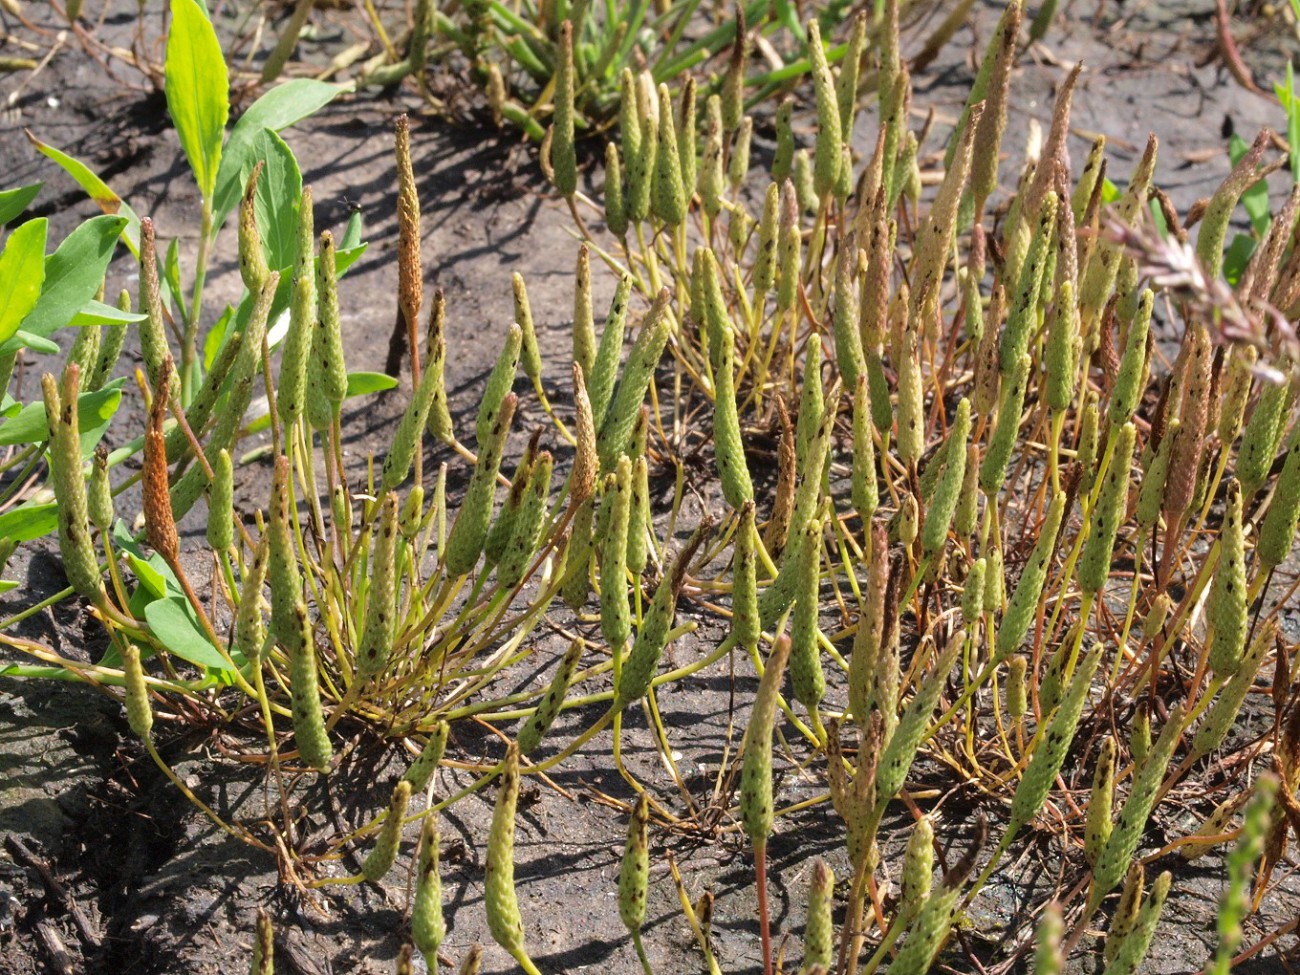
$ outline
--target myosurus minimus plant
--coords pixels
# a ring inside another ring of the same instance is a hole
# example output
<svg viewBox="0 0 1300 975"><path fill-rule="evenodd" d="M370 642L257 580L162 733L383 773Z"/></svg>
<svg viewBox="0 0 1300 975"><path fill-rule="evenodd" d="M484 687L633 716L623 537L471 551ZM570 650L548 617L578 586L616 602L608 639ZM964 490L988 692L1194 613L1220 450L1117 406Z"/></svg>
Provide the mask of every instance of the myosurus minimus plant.
<svg viewBox="0 0 1300 975"><path fill-rule="evenodd" d="M105 462L82 466L77 361L43 380L50 486L59 503L58 542L71 588L106 628L111 649L92 665L14 636L5 641L37 662L12 674L73 676L123 698L130 727L179 788L222 828L277 857L287 880L320 897L337 884L382 882L416 833L409 939L434 971L445 934L438 815L473 791L497 786L484 863L487 930L525 972L537 972L513 869L519 787L610 731L611 760L631 790L617 907L643 969L660 840L678 833L746 846L754 864L756 949L764 971L919 974L932 968L1060 973L1073 952L1113 975L1139 969L1189 861L1226 850L1214 953L1194 963L1222 973L1294 931L1295 923L1261 935L1249 920L1281 878L1300 785L1300 698L1285 617L1298 583L1289 562L1300 513L1300 426L1295 425L1300 190L1255 225L1246 257L1225 242L1243 195L1283 165L1267 132L1244 150L1214 194L1182 215L1153 181L1159 144L1154 135L1118 191L1101 137L1078 166L1069 153L1070 106L1082 67L1064 70L1047 134L1033 137L1018 174L999 171L1022 9L1007 5L955 130L942 149L911 128L911 81L898 45L898 4L885 2L875 148L858 160L851 146L866 22L857 18L835 72L814 21L806 28L816 127L811 151L796 147L791 102L777 109L777 152L762 186L750 174L750 120L727 87L696 110L631 77L608 154L599 236L580 224L566 402L550 404L525 278L512 280L515 313L472 420L452 418L442 375L457 319L439 292L424 295L418 207L405 118L396 125L399 309L412 391L388 452L351 484L342 454L343 363L335 241L314 231L309 193L297 207L295 258L280 269L266 265L252 168L240 212L240 269L251 298L228 369L238 415L189 423L164 333L139 380L148 400L139 531L116 524ZM655 689L731 658L760 679L735 707L744 732L703 801L689 810ZM159 744L170 727L233 726L281 796L281 819L230 823L170 771ZM296 834L286 797L346 763L359 731L391 740L411 758L384 807L352 833L309 844ZM828 801L842 826L844 876L810 862L801 938L772 931L768 846L795 813ZM1019 844L1050 844L1061 880L985 958L963 935L972 905ZM265 508L239 518L232 509L233 448L254 383L266 388L273 477ZM499 731L501 756L458 793L435 794L451 725L473 717ZM619 740L629 707L644 711L675 788L662 794L623 764ZM725 970L711 934L713 893L695 899L669 853L668 873L705 970ZM207 495L210 599L199 598L174 522ZM502 678L554 628L565 637L543 690L504 692ZM141 235L141 337L161 312L151 235ZM520 395L535 395L550 424L518 453L509 438ZM290 320L277 371L262 350L270 309L283 288ZM558 187L578 211L574 156L555 132L548 153ZM596 329L591 280L602 262L618 277L603 330ZM719 619L719 639L670 669L664 651ZM787 765L825 781L825 794L794 800L781 794ZM259 920L253 971L271 971L270 921ZM1176 805L1195 814L1155 840L1152 817ZM650 502L651 474L674 482L669 517ZM887 815L912 819L901 851L881 834ZM564 741L551 728L566 709L583 721ZM449 464L469 469L459 498L447 489ZM713 511L686 525L687 490Z"/></svg>

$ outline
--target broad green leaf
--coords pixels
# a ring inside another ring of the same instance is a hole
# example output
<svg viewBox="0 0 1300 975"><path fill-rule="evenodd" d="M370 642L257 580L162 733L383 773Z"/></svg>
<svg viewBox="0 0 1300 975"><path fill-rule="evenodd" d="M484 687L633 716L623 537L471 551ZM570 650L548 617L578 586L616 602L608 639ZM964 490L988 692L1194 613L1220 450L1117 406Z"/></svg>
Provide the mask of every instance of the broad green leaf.
<svg viewBox="0 0 1300 975"><path fill-rule="evenodd" d="M0 580L0 593L5 593L17 588L21 584L17 581L13 580Z"/></svg>
<svg viewBox="0 0 1300 975"><path fill-rule="evenodd" d="M78 411L82 457L89 457L106 430L121 401L121 388L126 379L118 378L99 390L81 394L78 398ZM43 442L49 434L44 404L41 400L24 405L19 414L0 425L0 446Z"/></svg>
<svg viewBox="0 0 1300 975"><path fill-rule="evenodd" d="M49 534L57 530L58 504L52 502L44 504L23 504L0 515L0 538L12 541L21 542L31 541Z"/></svg>
<svg viewBox="0 0 1300 975"><path fill-rule="evenodd" d="M37 304L45 275L45 247L47 231L47 219L39 218L24 223L14 230L10 235L0 256L0 341L9 340L17 331L19 326Z"/></svg>
<svg viewBox="0 0 1300 975"><path fill-rule="evenodd" d="M58 344L44 337L34 335L20 328L11 338L0 344L0 355L8 355L16 352L23 347L46 355L59 355L62 351Z"/></svg>
<svg viewBox="0 0 1300 975"><path fill-rule="evenodd" d="M22 323L22 330L46 338L58 329L67 325L97 294L127 218L116 216L98 216L85 221L68 235L45 263L45 278L38 303Z"/></svg>
<svg viewBox="0 0 1300 975"><path fill-rule="evenodd" d="M345 395L348 398L380 392L395 388L398 384L398 380L393 377L383 373L358 371L349 373L347 377L347 387Z"/></svg>
<svg viewBox="0 0 1300 975"><path fill-rule="evenodd" d="M1267 183L1262 179L1257 181L1242 194L1241 202L1246 211L1252 226L1257 233L1262 235L1267 229L1271 221L1269 207ZM1232 134L1229 144L1229 153L1234 168L1250 147L1240 136Z"/></svg>
<svg viewBox="0 0 1300 975"><path fill-rule="evenodd" d="M1102 202L1106 204L1112 204L1120 199L1121 192L1117 186L1108 178L1103 178Z"/></svg>
<svg viewBox="0 0 1300 975"><path fill-rule="evenodd" d="M134 256L139 256L140 219L134 211L92 171L82 162L35 138L30 131L25 130L26 136L38 151L58 164L90 197L109 216L121 215L126 218L126 224L122 231L122 239Z"/></svg>
<svg viewBox="0 0 1300 975"><path fill-rule="evenodd" d="M145 320L147 316L143 314L127 312L92 298L81 310L77 312L68 324L74 327L129 324Z"/></svg>
<svg viewBox="0 0 1300 975"><path fill-rule="evenodd" d="M234 315L235 309L228 304L220 317L209 330L204 343L203 367L205 372L210 369L218 354L224 344L229 325Z"/></svg>
<svg viewBox="0 0 1300 975"><path fill-rule="evenodd" d="M0 191L0 225L6 224L21 214L37 195L43 186L43 182L39 181L31 184L9 190Z"/></svg>
<svg viewBox="0 0 1300 975"><path fill-rule="evenodd" d="M173 239L168 247L165 258L162 264L161 287L164 303L169 311L174 306L180 306L186 304L186 299L182 289L180 278L179 244L177 240Z"/></svg>
<svg viewBox="0 0 1300 975"><path fill-rule="evenodd" d="M258 182L254 201L255 217L262 239L265 256L270 269L283 271L293 265L297 256L297 235L298 213L302 190L302 179L298 164L287 144L271 130L265 128L254 143L254 150L248 166L249 175L259 159L265 163Z"/></svg>
<svg viewBox="0 0 1300 975"><path fill-rule="evenodd" d="M234 125L224 148L213 199L214 205L213 236L217 233L239 200L244 177L256 159L254 144L264 130L282 131L316 112L339 94L341 89L333 85L310 79L296 79L280 85L268 91L251 106Z"/></svg>
<svg viewBox="0 0 1300 975"><path fill-rule="evenodd" d="M1256 238L1243 234L1236 234L1224 253L1223 272L1227 281L1234 286L1238 283L1256 249L1258 242Z"/></svg>
<svg viewBox="0 0 1300 975"><path fill-rule="evenodd" d="M230 670L226 660L203 632L188 601L179 597L168 597L150 602L145 609L145 616L154 638L172 654L198 666L223 671ZM184 0L190 4L194 0Z"/></svg>
<svg viewBox="0 0 1300 975"><path fill-rule="evenodd" d="M339 253L336 258L341 256L341 252L364 246L361 239L362 233L362 218L360 209L354 209L350 215L341 241L338 248Z"/></svg>
<svg viewBox="0 0 1300 975"><path fill-rule="evenodd" d="M132 552L126 552L126 558L141 587L151 599L160 599L167 596L167 581L162 572L147 560Z"/></svg>
<svg viewBox="0 0 1300 975"><path fill-rule="evenodd" d="M1274 83L1274 89L1287 118L1287 127L1290 162L1294 181L1300 183L1300 94L1296 90L1293 63L1288 61L1285 85ZM1293 6L1300 6L1300 0L1292 0Z"/></svg>
<svg viewBox="0 0 1300 975"><path fill-rule="evenodd" d="M165 91L169 113L204 199L212 199L219 167L229 106L228 74L221 47L212 24L197 0L171 0L171 25L167 42L165 62Z"/></svg>

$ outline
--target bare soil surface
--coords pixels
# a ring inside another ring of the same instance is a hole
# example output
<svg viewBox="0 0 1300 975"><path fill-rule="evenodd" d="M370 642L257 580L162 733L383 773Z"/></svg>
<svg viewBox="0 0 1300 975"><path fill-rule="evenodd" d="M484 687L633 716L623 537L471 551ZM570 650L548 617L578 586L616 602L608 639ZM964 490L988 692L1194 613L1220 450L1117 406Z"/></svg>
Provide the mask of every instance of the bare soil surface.
<svg viewBox="0 0 1300 975"><path fill-rule="evenodd" d="M118 703L83 686L0 682L0 872L0 973L233 973L247 971L254 913L263 906L276 918L280 971L306 974L391 972L407 930L409 856L382 886L326 889L318 911L280 882L272 860L213 829L155 769L131 737ZM1011 188L1031 124L1047 127L1056 85L1077 58L1086 66L1074 103L1076 162L1096 132L1110 137L1112 178L1124 179L1152 130L1163 142L1157 179L1182 211L1211 191L1228 170L1224 133L1283 124L1275 103L1239 87L1215 60L1212 9L1131 1L1122 6L1076 2L1017 71L1002 183ZM510 273L525 275L550 377L566 377L576 243L568 214L543 183L531 149L492 129L485 116L458 126L416 115L411 134L423 210L426 281L446 289L449 307L449 386L455 415L468 417L511 318ZM90 162L139 213L153 215L162 239L181 238L183 259L192 260L200 205L161 99L115 86L73 47L57 55L0 119L0 165L4 185L47 180L33 213L49 217L55 241L95 211L71 182L29 147L23 129ZM631 790L614 765L606 732L544 783L525 786L516 852L520 899L530 951L542 971L632 973L641 969L617 914L616 881ZM349 369L383 370L395 312L396 278L391 123L399 111L421 111L413 94L397 90L342 99L286 135L315 191L318 227L341 230L353 208L361 209L370 248L341 288ZM707 888L716 898L712 934L725 972L761 972L751 860L725 810L713 830L655 830L646 946L657 973L703 970L665 861L671 850L695 899ZM624 730L624 759L639 780L680 817L709 807L723 755L737 744L756 682L750 662L739 659L662 690L658 699L689 795L682 795L661 763L643 715L631 711ZM1078 879L1080 854L1047 829L1024 833L1007 865L974 903L949 963L959 973L1008 957L1027 938L1028 908ZM490 790L457 803L442 819L448 962L484 943L486 973L515 972L515 964L490 942L482 908L483 848L493 798ZM776 931L791 935L786 970L797 967L809 868L820 854L843 876L842 826L827 802L780 819L773 842L772 913ZM1176 889L1146 969L1161 975L1199 971L1213 949L1223 859L1213 855L1178 869ZM176 738L162 730L165 753L182 777L223 815L254 819L268 800L261 776L220 756L233 742L217 732ZM363 740L336 777L299 794L308 831L361 823L384 803L401 764ZM984 4L935 63L915 78L917 107L936 110L936 126L921 153L941 152L998 11ZM964 853L980 803L935 766L919 763L910 788L951 843L949 862ZM352 463L384 451L407 398L406 385L392 395L351 402L345 418ZM70 601L20 626L21 634L93 659L104 647L96 624ZM0 615L8 615L64 586L56 553L46 544L20 551L5 574L23 585L0 599ZM500 741L462 723L432 790L440 798L471 782L470 766L499 759ZM796 746L779 763L779 795L786 804L819 797L825 785ZM1300 912L1300 883L1289 878L1250 923L1248 939L1278 927ZM232 236L221 240L208 291L210 314L240 293ZM1286 39L1264 33L1243 50L1261 84L1280 76ZM257 460L240 469L236 503L250 509L267 503L268 465ZM1163 811L1153 822L1146 847L1154 850L1207 811L1191 800L1185 812ZM718 622L688 606L702 627L671 648L677 663L693 660L718 640ZM1242 971L1283 972L1297 947L1292 935L1263 953ZM884 832L887 859L903 845L912 819L901 804ZM549 636L520 681L545 680L559 636ZM598 716L570 712L547 739L556 748ZM134 393L108 437L141 428L141 405ZM860 151L874 142L875 107L868 101L854 134ZM111 286L135 288L135 266L122 254L110 270ZM522 431L543 424L544 416L521 384ZM1100 971L1090 936L1071 962L1076 971ZM612 290L612 274L597 273L598 308ZM564 412L568 383L558 381L547 394ZM1086 789L1091 770L1067 768L1067 779ZM25 395L35 395L38 365L23 377ZM201 511L182 525L194 536L203 531ZM659 471L661 488L671 492L671 471Z"/></svg>

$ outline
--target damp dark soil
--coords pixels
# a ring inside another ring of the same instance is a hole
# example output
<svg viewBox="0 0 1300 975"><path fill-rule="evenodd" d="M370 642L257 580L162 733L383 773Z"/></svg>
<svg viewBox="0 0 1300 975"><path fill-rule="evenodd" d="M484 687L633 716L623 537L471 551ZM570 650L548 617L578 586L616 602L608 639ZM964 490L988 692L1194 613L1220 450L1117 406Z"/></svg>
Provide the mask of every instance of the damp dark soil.
<svg viewBox="0 0 1300 975"><path fill-rule="evenodd" d="M408 931L409 859L381 886L327 888L310 903L279 876L273 859L211 827L141 752L115 700L82 685L9 681L0 691L0 973L234 973L247 971L255 911L264 907L276 921L279 970L303 975L390 972ZM549 376L566 376L576 241L566 209L547 191L531 148L495 128L467 96L457 124L425 116L413 93L397 90L344 97L286 135L315 191L318 227L339 229L359 209L371 247L341 289L348 368L383 370L396 309L395 218L390 126L398 112L411 111L414 164L423 205L425 280L448 294L449 393L457 417L469 416L511 317L511 272L526 276ZM1033 125L1046 130L1056 85L1076 60L1084 60L1069 151L1079 161L1096 133L1109 137L1112 177L1124 179L1151 131L1162 140L1157 180L1183 213L1227 173L1226 134L1284 125L1274 102L1242 88L1221 66L1210 4L1072 1L1046 39L1026 52L1016 73L1002 181L1009 188ZM736 658L663 690L658 701L687 794L675 787L640 711L629 714L623 755L631 772L674 814L718 823L714 829L655 830L645 942L659 973L704 970L666 865L672 852L692 899L713 892L713 943L726 973L761 972L752 863L728 815L709 815L719 768L737 743L756 681L750 661ZM65 43L33 80L0 79L0 168L5 186L45 179L34 213L49 217L54 240L95 211L74 185L29 145L23 129L87 161L140 213L153 216L162 239L179 238L183 261L192 260L200 204L160 96L113 81L73 43ZM618 916L615 886L631 789L616 770L606 733L522 796L516 855L520 900L530 952L542 971L632 973L641 969ZM948 964L959 973L1007 958L1030 937L1031 908L1076 881L1080 856L1045 828L1026 837L970 910ZM477 942L486 946L485 972L515 972L515 964L490 942L482 906L483 850L492 801L491 789L455 804L442 818L448 964ZM773 845L772 914L776 931L791 934L786 970L797 965L808 872L816 854L845 876L841 823L826 801L778 819ZM254 821L271 801L259 770L228 759L240 744L218 728L177 738L159 723L165 754L188 785L226 817ZM1214 854L1177 869L1176 889L1146 970L1163 974L1199 972L1213 949L1223 858ZM303 832L333 833L381 808L401 766L362 739L335 777L295 793ZM981 3L939 58L915 78L917 112L936 111L924 159L942 150L997 15L995 4ZM950 863L965 851L979 811L998 821L1001 810L954 784L939 767L920 763L909 785L936 817ZM67 600L14 630L68 654L94 657L104 644L95 621ZM400 391L348 405L348 452L357 473L369 453L383 454L408 394ZM38 543L21 550L5 573L21 586L0 598L4 617L64 586L56 554ZM444 798L473 780L468 767L500 758L500 741L472 725L459 725L432 793ZM1242 22L1243 57L1262 85L1281 75L1287 44L1284 34ZM811 757L794 747L779 760L779 796L791 805L823 796L823 778L802 766ZM1247 936L1261 936L1300 914L1300 882L1290 877L1261 905ZM239 297L233 238L222 238L208 288L208 309ZM1147 850L1183 832L1209 808L1192 796L1152 822ZM675 663L696 659L718 640L718 622L691 607L702 626L673 645ZM236 502L249 509L266 504L268 465L254 460L240 469ZM1242 971L1284 972L1297 947L1293 934L1263 952ZM902 849L911 819L901 803L883 831L886 854ZM543 631L537 662L520 680L544 680L561 638ZM564 743L597 715L568 713L548 741ZM135 267L120 255L110 270L110 292L135 285ZM1077 972L1098 971L1096 938L1086 937L1071 964ZM877 120L868 102L854 134L859 150L869 149ZM141 427L140 399L133 393L111 433ZM612 293L613 276L601 268L595 279L598 306ZM54 34L31 35L2 13L7 30L48 46ZM545 420L532 404L516 424L527 431ZM1067 767L1066 781L1086 789L1090 770ZM22 393L34 396L39 364L28 364ZM570 402L564 382L546 392L562 408ZM119 11L101 30L128 30ZM201 513L181 526L197 539Z"/></svg>

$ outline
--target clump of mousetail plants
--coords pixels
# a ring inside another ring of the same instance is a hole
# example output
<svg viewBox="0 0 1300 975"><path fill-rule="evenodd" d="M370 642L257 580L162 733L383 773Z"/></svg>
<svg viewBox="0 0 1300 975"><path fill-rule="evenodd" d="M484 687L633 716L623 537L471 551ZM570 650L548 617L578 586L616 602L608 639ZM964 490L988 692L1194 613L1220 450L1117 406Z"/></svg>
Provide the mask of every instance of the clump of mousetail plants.
<svg viewBox="0 0 1300 975"><path fill-rule="evenodd" d="M1067 146L1078 65L1063 75L1047 134L1032 139L1019 173L999 167L1022 7L1006 6L959 121L942 150L910 127L912 91L893 0L885 4L877 138L861 160L851 148L868 21L859 17L837 72L812 21L807 26L817 124L811 149L798 148L788 104L777 111L778 152L762 186L750 174L749 121L733 89L678 107L665 89L627 82L605 174L603 231L580 230L564 402L551 405L525 279L513 278L514 316L473 418L452 419L442 373L460 323L439 292L424 295L417 196L404 119L397 124L399 319L410 355L411 393L387 454L358 475L342 457L344 372L335 242L314 232L309 194L298 205L295 256L281 271L265 263L253 169L240 213L240 268L253 301L230 332L229 409L201 422L179 404L166 337L146 361L141 530L115 523L106 463L82 468L78 363L43 381L50 477L68 582L107 629L110 651L92 665L9 635L4 640L42 665L123 696L130 725L166 770L154 741L164 726L207 721L245 729L244 750L285 793L344 765L361 730L401 745L412 759L383 809L351 834L305 844L292 822L230 823L184 782L176 785L226 830L272 853L304 887L383 881L416 828L410 940L434 969L445 934L437 814L495 781L483 900L489 933L525 972L536 972L513 872L519 788L610 730L613 763L634 791L617 888L619 913L643 967L656 833L743 837L753 854L763 970L795 970L769 922L768 844L799 810L828 799L843 827L843 884L821 860L809 872L800 972L916 975L970 947L957 936L974 901L1021 844L1048 844L1060 861L1058 884L997 949L1005 966L1033 953L1033 972L1059 973L1072 950L1095 954L1110 975L1136 972L1178 887L1179 864L1228 849L1213 971L1260 953L1296 923L1258 938L1248 919L1279 883L1300 784L1300 690L1283 616L1299 583L1288 565L1300 515L1300 425L1296 424L1300 188L1256 226L1245 263L1227 268L1227 234L1244 195L1281 165L1266 132L1244 151L1213 195L1182 216L1153 181L1159 143L1153 135L1119 191L1101 137L1078 166ZM656 689L727 661L759 681L740 705L744 739L698 804L673 761L674 734L659 718ZM235 437L255 384L265 388L273 485L262 505L237 513L232 500ZM437 795L450 725L471 717L500 729L503 747L462 790ZM643 710L674 783L661 793L621 761L623 725ZM210 600L200 599L177 543L176 520L207 496ZM670 872L705 968L723 971L709 932L710 893L696 903L671 858ZM141 241L142 339L162 313L149 234ZM781 794L783 765L825 778L827 796L797 801ZM278 372L260 350L280 289L289 315ZM602 329L597 329L591 282L602 261L618 279ZM544 688L518 691L510 670L549 647ZM509 436L525 397L548 418L520 450ZM572 148L556 135L549 152L557 187L572 198ZM669 526L651 504L651 475L676 472ZM934 801L955 788L979 798L977 818ZM881 826L904 809L914 821L899 852ZM1179 811L1159 844L1147 827L1164 808ZM700 647L686 663L664 664L673 641ZM719 638L701 648L700 621L720 620ZM447 487L452 463L468 472L458 499ZM270 968L269 928L259 938L258 972ZM703 476L685 460L701 450L715 462Z"/></svg>

